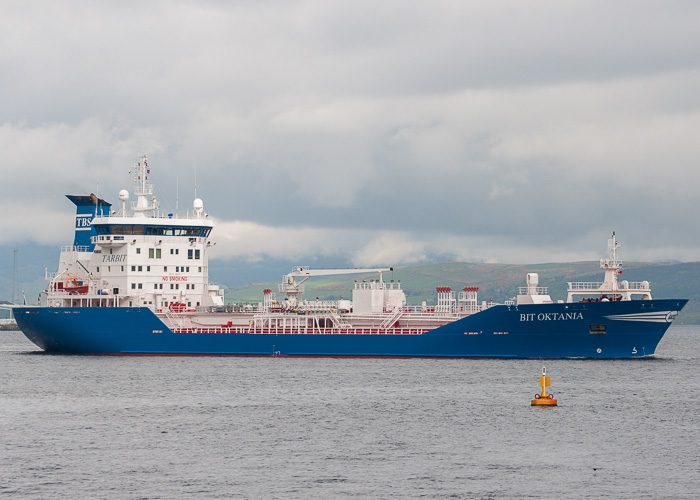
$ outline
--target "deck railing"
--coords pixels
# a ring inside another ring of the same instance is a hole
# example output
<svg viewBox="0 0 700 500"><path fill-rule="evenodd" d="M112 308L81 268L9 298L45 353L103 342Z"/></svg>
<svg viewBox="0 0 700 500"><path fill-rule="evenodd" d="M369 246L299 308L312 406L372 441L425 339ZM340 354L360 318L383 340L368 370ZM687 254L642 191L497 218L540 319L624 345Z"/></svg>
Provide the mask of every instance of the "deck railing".
<svg viewBox="0 0 700 500"><path fill-rule="evenodd" d="M81 245L73 245L69 246L62 246L61 248L61 252L91 252L90 248L89 246Z"/></svg>
<svg viewBox="0 0 700 500"><path fill-rule="evenodd" d="M568 291L599 291L605 283L603 282L568 282ZM648 290L650 286L649 282L628 282L626 287L621 286L621 283L618 284L617 290ZM605 288L601 290L610 290L613 288Z"/></svg>

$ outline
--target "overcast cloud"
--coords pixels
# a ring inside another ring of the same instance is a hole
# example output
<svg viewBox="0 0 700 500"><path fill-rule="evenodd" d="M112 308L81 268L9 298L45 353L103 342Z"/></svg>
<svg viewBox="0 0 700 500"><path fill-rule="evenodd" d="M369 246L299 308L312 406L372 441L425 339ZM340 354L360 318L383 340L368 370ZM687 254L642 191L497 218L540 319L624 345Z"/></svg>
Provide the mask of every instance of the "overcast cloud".
<svg viewBox="0 0 700 500"><path fill-rule="evenodd" d="M130 186L127 172L139 154L147 154L164 208L174 210L178 183L180 211L191 206L196 170L198 193L217 222L215 256L250 259L332 257L358 265L400 265L447 259L515 263L598 258L612 229L621 237L628 260L700 260L700 234L695 223L700 210L700 3L693 1L462 1L403 2L270 1L4 2L0 22L0 144L3 177L0 208L6 215L0 233L1 245L29 240L60 245L70 243L74 210L63 195L97 193L115 204L118 190Z"/></svg>

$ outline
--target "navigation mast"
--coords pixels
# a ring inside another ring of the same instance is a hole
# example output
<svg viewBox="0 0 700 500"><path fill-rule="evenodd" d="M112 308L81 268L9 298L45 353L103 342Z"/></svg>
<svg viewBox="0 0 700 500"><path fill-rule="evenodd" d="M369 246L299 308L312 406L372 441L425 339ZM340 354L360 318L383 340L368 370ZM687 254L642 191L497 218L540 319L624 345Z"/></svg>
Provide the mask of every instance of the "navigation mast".
<svg viewBox="0 0 700 500"><path fill-rule="evenodd" d="M147 212L154 212L158 206L156 199L153 195L153 185L148 183L150 175L150 169L147 163L147 157L144 155L138 163L134 167L134 179L136 186L134 193L137 197L137 201L133 207L134 217L146 217Z"/></svg>

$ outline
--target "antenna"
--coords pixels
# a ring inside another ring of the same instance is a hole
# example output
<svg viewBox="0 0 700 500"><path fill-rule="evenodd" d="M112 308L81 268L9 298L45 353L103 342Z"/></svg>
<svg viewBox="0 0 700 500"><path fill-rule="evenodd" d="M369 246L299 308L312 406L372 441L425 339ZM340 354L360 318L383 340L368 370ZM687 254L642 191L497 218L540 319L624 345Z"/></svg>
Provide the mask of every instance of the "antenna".
<svg viewBox="0 0 700 500"><path fill-rule="evenodd" d="M175 213L176 217L178 216L179 208L179 175L180 174L176 175L176 208Z"/></svg>
<svg viewBox="0 0 700 500"><path fill-rule="evenodd" d="M12 303L15 304L18 302L17 289L18 282L17 259L18 248L14 248L13 251L14 252L13 259L13 272L12 295Z"/></svg>
<svg viewBox="0 0 700 500"><path fill-rule="evenodd" d="M194 194L195 200L197 197L197 168L195 163L194 170Z"/></svg>

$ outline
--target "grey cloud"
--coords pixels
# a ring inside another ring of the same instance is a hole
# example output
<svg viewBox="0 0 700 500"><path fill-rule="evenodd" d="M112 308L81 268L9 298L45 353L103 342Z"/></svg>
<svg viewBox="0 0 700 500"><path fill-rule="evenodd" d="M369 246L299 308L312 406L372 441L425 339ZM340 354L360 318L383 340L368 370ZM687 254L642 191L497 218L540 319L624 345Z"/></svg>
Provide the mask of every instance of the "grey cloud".
<svg viewBox="0 0 700 500"><path fill-rule="evenodd" d="M688 258L700 244L699 236L681 229L692 225L700 203L694 132L700 124L700 35L700 11L694 2L368 2L180 2L60 3L17 3L4 8L1 29L0 144L5 156L3 198L14 206L32 205L32 210L70 212L60 198L70 190L94 191L97 182L105 199L129 183L126 172L138 153L149 153L159 191L172 210L178 182L181 206L190 206L194 170L208 211L225 221L246 221L266 228L301 227L315 238L329 228L369 240L346 251L332 245L322 251L354 260L391 247L380 233L398 230L403 238L393 254L409 263L441 254L428 240L472 237L480 243L461 257L487 260L490 244L519 249L511 260L533 255L543 245L555 246L559 255L615 229L637 248L656 246L648 255L672 253ZM673 237L677 250L658 241Z"/></svg>

